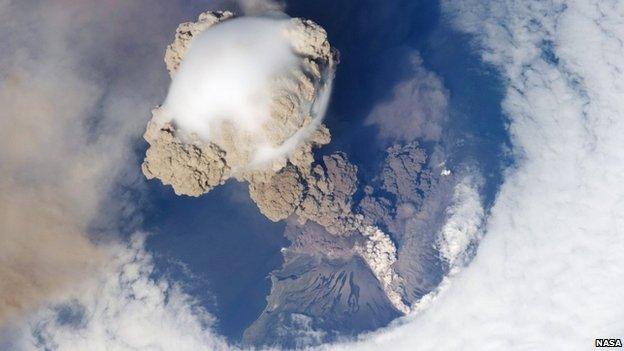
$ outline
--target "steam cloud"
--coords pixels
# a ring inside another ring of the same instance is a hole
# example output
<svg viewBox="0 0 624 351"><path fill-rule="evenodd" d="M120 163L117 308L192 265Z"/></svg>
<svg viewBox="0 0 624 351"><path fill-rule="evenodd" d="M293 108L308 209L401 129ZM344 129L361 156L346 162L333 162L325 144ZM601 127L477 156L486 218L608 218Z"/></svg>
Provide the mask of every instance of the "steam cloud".
<svg viewBox="0 0 624 351"><path fill-rule="evenodd" d="M253 147L263 146L268 147L270 139L263 127L270 118L272 97L270 86L274 78L296 68L297 58L291 49L284 32L289 20L261 18L236 18L203 32L192 41L192 45L177 71L159 117L164 122L173 122L182 133L196 133L202 141L216 141L219 145L224 144L221 125L229 125L245 134L252 134L254 139Z"/></svg>

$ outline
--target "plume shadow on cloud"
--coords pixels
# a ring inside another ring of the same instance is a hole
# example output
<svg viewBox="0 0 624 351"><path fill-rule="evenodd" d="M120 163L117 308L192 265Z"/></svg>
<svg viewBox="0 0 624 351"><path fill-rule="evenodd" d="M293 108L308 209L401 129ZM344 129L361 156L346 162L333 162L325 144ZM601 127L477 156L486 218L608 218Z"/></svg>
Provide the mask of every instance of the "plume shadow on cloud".
<svg viewBox="0 0 624 351"><path fill-rule="evenodd" d="M136 228L136 208L127 199L128 194L122 186L140 186L140 178L134 151L151 106L162 97L167 78L162 68L162 51L180 17L193 15L191 7L186 15L178 4L163 1L159 7L145 1L122 4L94 1L85 1L68 5L67 1L22 1L0 3L0 40L4 54L0 60L0 102L3 106L0 119L0 236L2 243L0 250L0 329L0 345L20 344L19 335L10 331L22 330L27 337L31 332L28 322L36 323L37 310L54 301L61 302L72 292L93 286L93 280L109 273L101 262L123 251L123 246L113 246L128 231ZM36 349L43 346L28 342L22 349ZM147 308L135 299L135 308ZM94 223L101 234L93 236ZM122 265L123 269L132 269L131 265Z"/></svg>
<svg viewBox="0 0 624 351"><path fill-rule="evenodd" d="M30 311L51 296L62 294L65 286L88 276L101 261L102 254L79 230L83 227L67 214L68 209L62 203L68 199L63 199L64 195L57 191L44 188L22 187L4 179L0 185L0 220L3 246L0 255L0 327L8 320L19 318L24 311Z"/></svg>

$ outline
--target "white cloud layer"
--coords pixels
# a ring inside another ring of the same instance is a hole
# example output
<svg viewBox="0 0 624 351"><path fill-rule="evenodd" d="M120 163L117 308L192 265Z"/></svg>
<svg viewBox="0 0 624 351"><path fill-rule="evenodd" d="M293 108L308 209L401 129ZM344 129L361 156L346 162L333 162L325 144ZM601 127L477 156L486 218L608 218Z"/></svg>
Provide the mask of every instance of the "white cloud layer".
<svg viewBox="0 0 624 351"><path fill-rule="evenodd" d="M335 345L335 349L375 350L380 348L396 350L586 350L593 347L594 338L624 337L624 280L624 202L622 194L624 114L624 3L616 0L537 1L515 0L490 2L471 0L457 2L448 0L443 7L460 29L475 34L486 61L496 65L506 80L507 88L503 108L509 117L513 148L518 159L517 167L508 171L486 227L486 232L473 262L424 313L410 316L387 330L367 336L355 344Z"/></svg>

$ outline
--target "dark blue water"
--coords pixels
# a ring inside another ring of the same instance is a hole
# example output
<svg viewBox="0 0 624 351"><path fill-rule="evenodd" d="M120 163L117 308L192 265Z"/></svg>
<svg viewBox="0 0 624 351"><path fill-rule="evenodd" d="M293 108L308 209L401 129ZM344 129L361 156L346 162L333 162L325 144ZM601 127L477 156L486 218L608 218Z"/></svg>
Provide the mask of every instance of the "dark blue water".
<svg viewBox="0 0 624 351"><path fill-rule="evenodd" d="M266 277L283 262L279 249L287 244L282 234L285 227L284 223L274 223L265 218L246 195L246 185L230 182L199 198L177 197L169 187L165 188L157 181L151 181L150 186L150 196L154 207L146 222L150 224L147 229L154 233L147 241L147 249L156 253L157 266L167 270L160 271L185 284L186 291L198 298L209 311L218 317L217 330L234 340L239 339L244 328L253 322L264 308L266 296L270 289L270 282Z"/></svg>
<svg viewBox="0 0 624 351"><path fill-rule="evenodd" d="M399 83L410 78L410 60L415 51L421 54L425 68L436 73L450 92L449 108L450 114L442 141L448 155L447 162L451 167L474 163L486 179L485 194L486 204L491 204L501 182L502 169L511 162L504 157L504 146L509 144L506 121L500 109L503 94L502 85L493 68L482 63L479 55L470 44L471 38L454 30L442 17L437 1L396 0L392 1L360 0L317 0L313 2L302 0L290 0L286 11L291 15L314 20L327 30L332 45L340 51L341 61L337 73L331 102L326 121L332 133L332 143L323 151L344 150L359 167L360 178L367 179L377 174L376 166L384 154L385 145L374 143L377 132L376 126L360 126L373 107L392 98L392 90Z"/></svg>
<svg viewBox="0 0 624 351"><path fill-rule="evenodd" d="M474 164L485 179L483 194L487 209L491 206L502 180L502 171L513 162L505 152L510 145L506 118L500 109L503 96L503 84L493 67L484 64L469 43L472 39L464 34L452 30L447 26L439 26L431 34L419 49L427 67L443 78L445 86L450 92L450 117L443 140L448 151L448 165Z"/></svg>
<svg viewBox="0 0 624 351"><path fill-rule="evenodd" d="M442 141L449 157L448 164L457 166L468 163L475 165L486 178L485 196L487 204L491 203L501 182L502 169L510 162L503 157L503 147L508 141L504 118L500 110L502 94L501 83L491 68L484 65L469 44L470 38L453 30L442 20L437 1L321 0L309 1L293 0L287 3L287 14L311 19L322 25L328 32L331 43L340 51L341 57L326 122L332 133L332 143L320 151L324 153L339 150L345 151L359 168L359 176L364 180L377 174L376 164L384 155L384 146L374 142L377 131L374 126L361 126L375 104L390 100L393 86L409 78L408 60L416 50L421 54L425 67L439 75L450 92L450 117ZM283 235L284 224L269 222L248 198L246 186L233 181L199 198L179 197L156 181L150 181L147 200L151 205L145 214L148 229L155 234L148 239L148 249L155 253L160 274L166 274L183 283L188 292L199 299L218 319L218 331L233 341L238 341L245 328L251 324L263 309L270 286L267 275L281 264L280 248L287 245Z"/></svg>

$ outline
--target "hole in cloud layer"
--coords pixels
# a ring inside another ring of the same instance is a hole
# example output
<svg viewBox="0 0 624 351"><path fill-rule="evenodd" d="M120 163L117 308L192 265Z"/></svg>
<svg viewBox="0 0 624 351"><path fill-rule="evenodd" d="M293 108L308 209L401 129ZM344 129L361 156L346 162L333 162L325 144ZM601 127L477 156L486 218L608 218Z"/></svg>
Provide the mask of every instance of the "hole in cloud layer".
<svg viewBox="0 0 624 351"><path fill-rule="evenodd" d="M343 258L344 272L354 271L344 286L353 292L354 299L345 300L349 308L362 311L374 306L383 318L375 322L374 328L385 325L397 316L387 301L388 291L398 296L405 288L411 296L409 301L396 300L401 303L409 303L412 310L420 310L432 295L421 296L437 286L443 270L439 267L439 258L432 244L439 238L440 253L452 269L455 263L462 265L471 258L463 256L479 238L479 231L484 211L481 205L481 189L470 181L460 182L463 175L455 164L450 162L437 166L424 155L416 142L404 148L397 149L396 155L389 155L386 163L392 162L393 167L389 167L383 179L390 177L394 180L385 194L365 193L368 204L366 214L371 221L375 215L376 223L384 223L389 235L370 235L377 239L364 241L361 246L354 246L361 251L370 247L362 256L368 255L370 262L350 261L342 257L352 257L352 247L341 241L353 241L354 237L346 238L323 232L321 228L307 228L308 234L293 223L289 224L293 237L299 239L302 252L296 252L297 245L283 250L299 268L301 262L313 262L315 267L300 274L303 279L319 269L326 269L328 276L336 276L336 263ZM206 141L213 142L220 148L231 150L242 144L253 147L236 150L250 153L238 161L228 160L230 167L254 167L254 161L265 161L286 156L311 137L315 131L324 128L321 124L331 89L333 69L319 70L320 80L312 79L315 90L314 96L301 106L301 120L285 122L285 132L279 132L279 138L274 138L276 130L267 126L273 117L271 113L274 91L264 89L284 77L301 68L301 58L283 33L288 31L289 18L244 18L240 19L228 19L201 34L192 32L197 35L190 50L185 57L193 57L171 71L175 79L163 106L155 111L155 118L165 126L170 121L174 129L167 127L158 131L168 138L173 129L185 142L181 148L190 155L203 150L199 144ZM74 285L64 285L63 294L73 296L79 305L67 305L74 309L41 310L31 316L32 324L20 327L24 335L15 334L10 338L23 337L24 349L48 348L53 349L127 349L131 347L142 349L149 347L164 349L196 350L209 349L234 349L237 345L228 344L216 331L221 320L216 320L195 302L195 296L189 296L185 284L193 284L184 280L181 287L175 282L182 279L178 276L164 276L156 279L154 272L158 270L159 260L152 261L152 247L159 255L158 248L152 246L146 251L143 236L136 236L128 244L112 245L106 248L113 258L97 276L89 280L83 289L73 289ZM317 315L349 332L357 333L354 324L364 325L359 331L370 328L371 315L360 314L358 318L340 311L332 315L333 308L327 313L322 310L315 316L309 309L286 315L285 322L277 325L268 324L258 329L260 337L267 338L266 330L275 330L280 340L268 337L269 342L288 347L286 342L294 342L297 347L303 347L328 341L327 330L319 326ZM370 105L359 112L378 111L376 121L400 125L419 117L409 113L403 113L399 120L383 117L397 112L410 112L409 103L415 97L419 97L419 90L414 88L422 86L417 81L396 85L396 89L388 89L388 100L381 109L375 108L377 100L360 93L350 96L355 91L365 91L361 84L363 79L375 65L360 67L350 73L351 78L342 85L343 101L352 101L345 110L350 119L344 118L346 128L353 128L354 122L366 117L370 113L354 113L353 105ZM186 225L198 227L198 235L211 236L217 241L219 235L223 236L229 234L213 226L203 226L194 220L203 214L182 219L165 208L162 212L176 224L171 229L169 242L153 236L154 240L161 240L161 245L193 246L199 256L223 256L222 260L235 260L241 267L239 271L232 270L232 276L250 273L248 262L255 264L262 260L243 260L238 255L258 256L261 249L247 243L248 252L219 251L212 252L203 249L202 242L192 237L178 235L186 229L176 222L184 220ZM99 155L113 156L131 154L128 140L138 136L139 130L136 126L127 136L115 133L121 146L110 153L115 143L105 140L90 152L85 154L84 158L93 162L72 162L88 165L75 171L80 177L83 173L77 172L86 169L93 171L79 179L89 178L96 184L100 184L99 178L110 178L111 168L121 168L124 163L134 169L138 168L134 160L119 159L103 164ZM346 195L345 208L351 211L352 184L356 182L355 171L347 181L338 176L353 168L346 157L327 158L312 179L320 184L306 180L306 189L326 189L338 185ZM446 114L453 108L453 96L445 93L444 85L452 81L436 70L442 80L422 70L418 77L431 78L430 90L438 93L432 95L442 108L433 121L457 122ZM56 135L63 140L72 140L69 133L63 133L67 124L81 130L81 114L72 119L77 123L57 124L52 117L45 125L45 133ZM385 23L370 22L364 19L381 17L381 11L372 11L370 7L358 4L364 16L351 23L364 23L367 30L377 33ZM125 126L135 116L145 116L148 112L129 109L125 104L117 109L110 109L116 112L132 111L132 117L125 113L110 123L116 126ZM223 210L223 204L215 200L213 192L207 199L213 200L215 216L223 219L223 223L245 220L238 212L234 218ZM301 291L303 298L292 298L292 294L283 300L275 299L277 306L288 300L293 300L301 306L305 306L307 293L296 285L285 286L285 282L283 286L291 290L274 289L276 297L283 291ZM301 163L296 166L289 165L281 175L283 180L289 180L291 174L299 175L307 164ZM353 51L351 58L354 62L370 62L369 51ZM52 150L45 155L53 161L64 159L73 161L63 149L58 152ZM84 199L77 204L84 206L85 190L71 181L68 188L75 189L76 198ZM98 197L115 187L110 184L96 186L88 182L86 189L98 188ZM273 205L276 199L292 204L299 200L295 199L264 196L265 204ZM269 195L272 188L258 181L255 194ZM153 23L155 15L145 19L138 15L143 14L143 4L134 11L138 21ZM402 135L392 135L392 139L403 137L407 139L414 137L413 129L397 131ZM127 105L140 106L146 109L156 101L131 101ZM439 135L437 122L431 139L447 140L446 131ZM80 140L72 145L72 150L85 150L88 141ZM234 143L225 142L224 132L253 141L242 143L240 138L230 138ZM412 17L398 17L393 15L387 20L396 23L405 23L406 19L412 22ZM467 140L451 147L466 150L475 141ZM280 191L290 184L281 180L275 188L278 195L289 194ZM317 198L336 199L336 191L325 193L321 191ZM0 349L20 349L15 347L5 347L5 334L2 330L0 334ZM335 10L328 16L335 16L339 13L347 17L354 17L353 12ZM292 271L284 270L285 281L292 281L296 276ZM160 69L152 67L141 69L146 77ZM385 3L378 7L396 9L405 12L405 8ZM422 184L412 184L407 181L416 179L413 172L422 178ZM323 265L314 262L326 256L333 258ZM414 166L404 166L412 163L420 165L428 172L414 170ZM219 182L234 176L224 167L224 175ZM146 42L147 34L138 35L137 44ZM154 61L160 61L161 52L148 55ZM128 91L140 91L133 80ZM338 34L353 41L352 32ZM221 31L216 42L210 38L217 30ZM215 266L204 265L200 269L219 270ZM405 282L395 279L394 267ZM389 277L381 288L376 284L385 277ZM148 80L146 86L165 86ZM128 42L123 29L119 41ZM423 61L427 61L427 51L421 49ZM314 302L326 306L326 300L320 298ZM441 181L430 186L431 181L437 181L438 174L442 174ZM342 24L334 29L334 36L343 28ZM275 310L269 309L266 315L278 315ZM200 17L199 25L206 24L201 20L211 20L206 17ZM170 38L159 40L159 45L164 45ZM452 201L448 211L443 211L448 201ZM366 42L372 41L369 35L362 35ZM326 13L326 6L315 3L315 7L321 7ZM120 5L115 8L121 12L127 7ZM437 212L441 221L432 222ZM43 179L49 181L46 172L36 172L44 175ZM119 222L117 218L105 217L112 222ZM374 262L379 257L389 259L385 261ZM369 301L381 301L376 305L367 304ZM325 296L323 290L317 290L319 296ZM462 90L450 85L453 92ZM339 140L348 140L343 136L337 134ZM344 319L334 318L339 312ZM313 75L313 71L306 71L304 75ZM337 213L333 206L328 213ZM66 164L62 162L50 162L55 165ZM144 121L139 118L137 124L143 125ZM259 228L249 228L257 234ZM373 137L364 141L372 144ZM405 175L406 182L402 183L402 174ZM63 71L67 78L72 73ZM191 206L204 206L195 202ZM77 96L77 92L72 92L71 97ZM335 201L331 205L343 205ZM366 279L357 278L367 274ZM62 177L67 173L57 172ZM317 144L328 143L328 139ZM233 193L224 189L229 196ZM198 175L191 171L191 177ZM123 204L132 207L134 203ZM223 153L215 153L221 158ZM205 192L208 187L199 189ZM91 16L89 10L85 17ZM303 153L311 154L309 149ZM202 230L211 231L209 235ZM223 34L229 39L224 41ZM371 267L374 274L368 272ZM41 6L42 12L47 7ZM295 188L300 183L294 182ZM180 33L175 34L178 40ZM429 102L433 99L422 99ZM419 132L420 137L426 134ZM453 198L445 199L452 194ZM384 49L384 55L389 55ZM284 267L291 269L292 265ZM343 180L338 182L334 178Z"/></svg>

